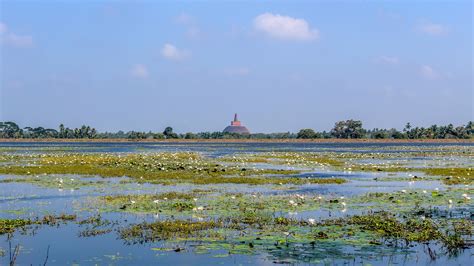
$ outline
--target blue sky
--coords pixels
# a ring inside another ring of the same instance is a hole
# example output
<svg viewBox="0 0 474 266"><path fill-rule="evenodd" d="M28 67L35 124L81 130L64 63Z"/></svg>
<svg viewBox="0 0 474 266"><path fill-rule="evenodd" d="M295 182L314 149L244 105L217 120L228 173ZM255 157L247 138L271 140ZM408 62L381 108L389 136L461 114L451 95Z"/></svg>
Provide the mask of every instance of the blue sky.
<svg viewBox="0 0 474 266"><path fill-rule="evenodd" d="M159 1L0 1L0 120L13 120L24 126L44 126L56 128L61 122L72 128L86 123L102 131L130 130L159 131L170 125L178 132L220 131L228 124L236 111L252 132L294 132L304 127L329 131L337 120L360 119L366 128L402 128L406 122L422 126L451 123L462 124L473 119L473 30L471 1L198 1L191 2Z"/></svg>

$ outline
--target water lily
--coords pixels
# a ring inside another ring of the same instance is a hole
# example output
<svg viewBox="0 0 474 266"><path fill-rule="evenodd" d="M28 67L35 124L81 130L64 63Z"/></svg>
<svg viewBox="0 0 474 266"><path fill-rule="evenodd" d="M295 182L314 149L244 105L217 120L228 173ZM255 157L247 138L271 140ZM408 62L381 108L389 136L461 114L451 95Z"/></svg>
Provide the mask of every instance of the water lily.
<svg viewBox="0 0 474 266"><path fill-rule="evenodd" d="M156 205L157 204L159 203L159 200L157 199L153 201Z"/></svg>
<svg viewBox="0 0 474 266"><path fill-rule="evenodd" d="M314 220L316 219L310 218L308 220L309 224L314 225L316 221Z"/></svg>
<svg viewBox="0 0 474 266"><path fill-rule="evenodd" d="M132 203L130 204L135 204L137 202L133 200L129 201Z"/></svg>
<svg viewBox="0 0 474 266"><path fill-rule="evenodd" d="M425 190L421 191L425 194L428 192Z"/></svg>

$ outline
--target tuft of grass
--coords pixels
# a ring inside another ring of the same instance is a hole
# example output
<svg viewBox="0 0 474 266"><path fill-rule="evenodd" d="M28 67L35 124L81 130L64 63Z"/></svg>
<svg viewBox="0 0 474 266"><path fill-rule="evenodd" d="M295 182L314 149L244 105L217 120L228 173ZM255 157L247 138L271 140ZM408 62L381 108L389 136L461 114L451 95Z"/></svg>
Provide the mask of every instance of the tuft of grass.
<svg viewBox="0 0 474 266"><path fill-rule="evenodd" d="M134 225L120 230L120 237L128 243L143 243L153 241L158 241L176 238L186 238L200 236L207 230L218 228L222 227L222 223L215 221L200 221L176 220L169 220L167 221L159 221L151 223L143 223Z"/></svg>

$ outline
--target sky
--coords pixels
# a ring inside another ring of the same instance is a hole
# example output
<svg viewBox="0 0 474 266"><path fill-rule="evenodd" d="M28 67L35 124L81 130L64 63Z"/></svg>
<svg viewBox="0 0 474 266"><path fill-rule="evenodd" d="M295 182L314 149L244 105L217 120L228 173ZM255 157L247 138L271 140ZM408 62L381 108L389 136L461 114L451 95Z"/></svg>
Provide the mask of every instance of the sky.
<svg viewBox="0 0 474 266"><path fill-rule="evenodd" d="M70 128L87 124L101 131L161 131L168 125L178 132L220 131L229 124L235 112L252 132L295 132L302 128L312 128L319 131L331 129L336 121L350 119L362 120L365 128L403 128L407 121L414 125L450 124L461 125L474 118L473 71L473 5L470 1L179 1L16 1L0 0L0 121L15 121L21 126L42 126L56 129L61 122Z"/></svg>

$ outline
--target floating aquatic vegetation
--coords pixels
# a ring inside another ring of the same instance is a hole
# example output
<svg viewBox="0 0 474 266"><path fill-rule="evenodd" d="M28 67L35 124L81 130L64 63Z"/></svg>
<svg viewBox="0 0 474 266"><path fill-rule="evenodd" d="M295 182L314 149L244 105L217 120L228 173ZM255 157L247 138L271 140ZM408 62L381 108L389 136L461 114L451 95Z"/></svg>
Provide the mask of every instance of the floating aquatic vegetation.
<svg viewBox="0 0 474 266"><path fill-rule="evenodd" d="M172 238L201 237L207 236L216 234L214 231L207 231L207 230L221 227L221 223L214 221L198 221L198 222L183 220L171 220L169 221L159 221L151 223L144 223L130 226L130 227L120 230L120 237L129 243L143 243L151 241L167 240Z"/></svg>
<svg viewBox="0 0 474 266"><path fill-rule="evenodd" d="M140 182L146 182L160 184L174 184L178 182L201 184L235 183L240 184L286 184L293 183L297 184L312 183L317 184L342 183L346 180L338 178L306 179L286 177L300 172L295 170L271 169L261 169L253 167L244 167L232 165L225 165L193 153L132 154L123 155L110 154L67 154L25 155L20 161L34 160L26 165L6 165L0 166L0 173L16 175L71 174L110 177L120 177L125 176L133 178Z"/></svg>
<svg viewBox="0 0 474 266"><path fill-rule="evenodd" d="M18 229L23 229L27 226L32 225L57 225L62 222L73 221L78 217L74 214L72 215L62 214L57 216L53 215L47 215L41 218L31 219L0 219L0 235L5 234L10 234L14 233Z"/></svg>
<svg viewBox="0 0 474 266"><path fill-rule="evenodd" d="M0 172L9 176L0 176L0 186L16 188L30 187L22 183L35 184L35 196L12 195L8 193L0 199L1 215L19 219L3 219L4 237L16 237L15 231L27 232L31 229L40 230L46 225L66 225L74 237L108 236L86 241L110 240L116 236L128 244L155 242L158 247L139 249L154 253L187 251L205 254L209 257L224 258L232 254L251 255L259 254L276 263L333 263L333 260L351 263L356 259L362 263L385 256L407 255L407 261L412 262L424 255L436 258L447 254L454 255L466 248L472 248L473 231L472 220L474 190L471 185L473 148L468 146L395 146L364 146L356 149L342 146L322 148L321 152L296 152L286 148L267 148L247 153L248 146L223 157L206 157L208 153L180 152L150 152L145 148L138 153L105 153L100 151L80 153L76 150L22 151L18 154L0 153ZM72 207L80 219L72 215L45 215L58 206ZM61 192L63 188L76 188L89 186L76 193ZM326 177L307 178L305 171L319 173ZM102 262L104 253L86 262ZM112 260L125 258L118 254L105 257ZM331 173L339 174L347 179L333 178ZM31 200L33 207L22 208ZM123 177L130 178L106 179L101 177ZM316 184L343 184L329 186Z"/></svg>

